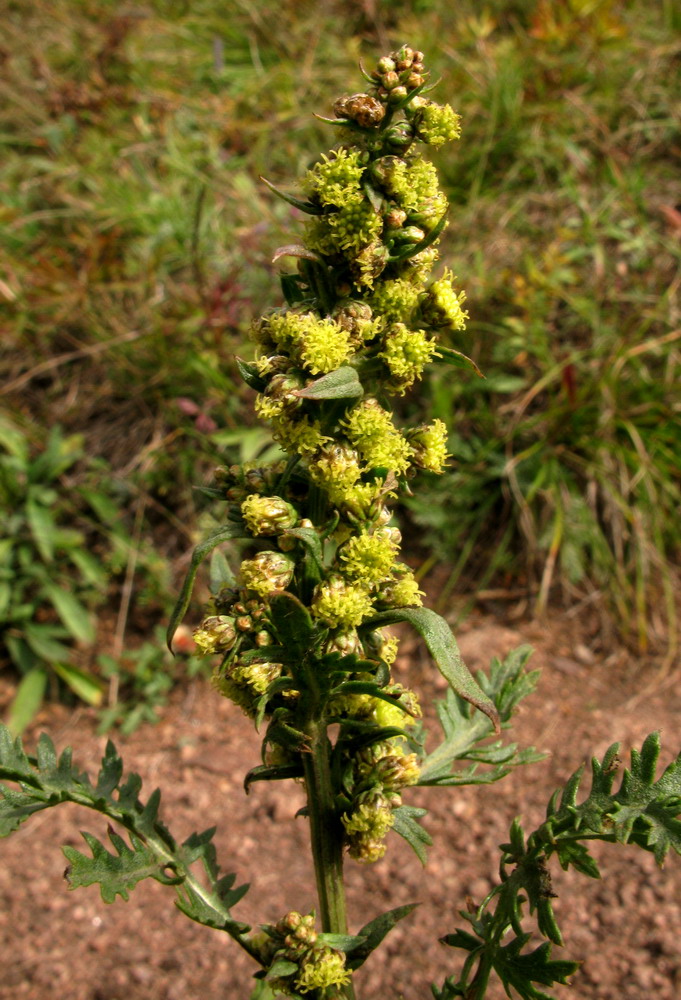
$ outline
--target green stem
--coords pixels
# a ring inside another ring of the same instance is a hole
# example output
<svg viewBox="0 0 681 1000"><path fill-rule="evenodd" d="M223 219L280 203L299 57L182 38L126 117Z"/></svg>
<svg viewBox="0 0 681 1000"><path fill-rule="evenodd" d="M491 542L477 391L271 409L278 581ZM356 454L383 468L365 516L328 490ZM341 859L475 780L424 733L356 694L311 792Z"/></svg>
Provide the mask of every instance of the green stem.
<svg viewBox="0 0 681 1000"><path fill-rule="evenodd" d="M345 893L343 877L343 829L335 807L330 768L330 746L325 727L319 720L309 722L306 730L310 741L309 752L303 753L310 825L311 842L322 927L322 931L328 933L347 934L347 923ZM343 988L343 995L349 1000L355 1000L354 988L351 983Z"/></svg>

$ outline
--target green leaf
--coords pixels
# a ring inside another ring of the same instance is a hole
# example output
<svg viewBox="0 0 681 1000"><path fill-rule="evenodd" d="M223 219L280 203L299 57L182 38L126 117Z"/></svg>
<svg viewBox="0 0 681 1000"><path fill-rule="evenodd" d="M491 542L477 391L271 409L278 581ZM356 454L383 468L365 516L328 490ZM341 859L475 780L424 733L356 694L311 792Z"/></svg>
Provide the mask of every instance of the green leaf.
<svg viewBox="0 0 681 1000"><path fill-rule="evenodd" d="M303 201L293 196L281 191L265 178L261 176L260 178L273 193L286 202L308 214L315 215L322 214L323 209L307 201Z"/></svg>
<svg viewBox="0 0 681 1000"><path fill-rule="evenodd" d="M302 764L294 764L290 765L263 765L257 766L248 771L244 780L244 789L248 795L252 783L259 781L263 781L282 780L292 778L298 778L304 776L304 770Z"/></svg>
<svg viewBox="0 0 681 1000"><path fill-rule="evenodd" d="M257 367L254 363L245 362L237 357L236 360L237 366L244 381L249 387L257 391L261 391L266 387L267 382L259 372Z"/></svg>
<svg viewBox="0 0 681 1000"><path fill-rule="evenodd" d="M491 721L479 713L471 712L470 706L450 689L444 699L436 702L437 713L444 733L444 741L422 761L419 784L446 786L489 783L503 777L511 768L542 759L544 755L531 748L519 750L516 744L505 744L500 740L479 748L479 742L488 739L492 731ZM476 678L481 688L494 702L502 724L507 724L518 702L535 690L539 672L524 669L532 651L530 646L522 646L510 652L503 662L493 658L488 676L479 671ZM451 771L452 763L462 760L473 762L468 769ZM493 771L479 773L478 764L490 765Z"/></svg>
<svg viewBox="0 0 681 1000"><path fill-rule="evenodd" d="M551 996L534 987L534 982L549 987L555 984L567 985L569 976L575 973L579 967L579 963L565 960L550 960L551 946L547 941L528 954L522 954L522 950L530 937L530 933L516 938L504 946L495 948L493 960L493 968L510 996L509 988L514 989L523 1000L552 1000Z"/></svg>
<svg viewBox="0 0 681 1000"><path fill-rule="evenodd" d="M183 586L170 618L166 636L168 648L172 650L172 641L177 627L186 613L191 597L196 576L200 565L204 558L220 544L230 539L248 537L244 524L238 523L225 525L194 549L189 569L184 581Z"/></svg>
<svg viewBox="0 0 681 1000"><path fill-rule="evenodd" d="M35 716L42 703L47 681L47 672L41 668L34 668L24 676L18 687L9 709L7 723L9 731L14 735L20 735Z"/></svg>
<svg viewBox="0 0 681 1000"><path fill-rule="evenodd" d="M424 640L440 671L454 692L466 701L472 704L486 715L490 720L496 733L500 734L499 714L493 702L478 685L464 664L455 639L447 622L435 612L426 608L402 608L380 613L362 624L366 627L374 629L382 626L405 621L412 625Z"/></svg>
<svg viewBox="0 0 681 1000"><path fill-rule="evenodd" d="M44 584L44 589L63 623L74 638L79 641L88 644L94 643L95 635L95 630L89 613L86 609L71 592L51 584Z"/></svg>
<svg viewBox="0 0 681 1000"><path fill-rule="evenodd" d="M92 857L88 857L72 847L65 846L61 849L69 862L66 872L67 881L70 889L99 883L102 898L105 903L113 903L117 895L127 901L131 890L142 880L149 877L166 884L175 884L179 879L166 875L154 851L133 835L130 839L132 847L128 846L123 838L109 827L108 835L115 852L111 854L97 838L86 832L81 834L92 851Z"/></svg>
<svg viewBox="0 0 681 1000"><path fill-rule="evenodd" d="M100 588L105 588L108 581L108 574L106 569L100 561L89 552L80 547L74 547L69 550L68 557L80 572L83 579L90 585Z"/></svg>
<svg viewBox="0 0 681 1000"><path fill-rule="evenodd" d="M54 670L76 695L88 704L97 707L101 705L103 697L102 686L94 676L67 664L53 663L52 666Z"/></svg>
<svg viewBox="0 0 681 1000"><path fill-rule="evenodd" d="M400 906L378 916L362 927L356 936L357 943L353 946L346 949L346 967L354 971L359 968L380 944L396 924L414 911L420 904L414 903Z"/></svg>
<svg viewBox="0 0 681 1000"><path fill-rule="evenodd" d="M461 369L473 370L480 378L486 378L476 363L468 356L457 350L438 344L437 353L434 360Z"/></svg>
<svg viewBox="0 0 681 1000"><path fill-rule="evenodd" d="M91 834L82 834L93 852L91 858L70 847L63 849L71 864L69 879L72 887L98 882L104 901L111 902L118 894L125 898L141 879L149 877L175 888L177 906L196 922L225 931L240 941L248 926L233 919L230 910L246 893L248 886L234 887L234 874L221 876L212 841L214 830L192 834L180 847L158 817L160 791L153 792L146 804L138 798L142 783L138 775L130 773L123 782L123 764L112 742L108 742L99 773L93 785L88 776L73 767L69 748L58 757L51 740L45 734L40 738L35 759L27 757L19 739L13 740L7 727L0 725L0 779L18 784L18 789L0 785L0 836L7 836L34 813L62 802L72 802L88 807L126 827L130 837L130 845L111 828L108 836L115 851L110 851ZM197 861L201 862L206 878L199 881L190 868Z"/></svg>
<svg viewBox="0 0 681 1000"><path fill-rule="evenodd" d="M210 561L209 582L210 590L213 595L217 595L223 587L227 586L232 587L236 585L236 579L226 558L219 549L215 549L212 554Z"/></svg>
<svg viewBox="0 0 681 1000"><path fill-rule="evenodd" d="M445 212L433 229L425 236L421 240L414 244L409 244L395 254L391 254L389 258L389 262L395 262L404 260L412 257L420 253L432 245L438 238L446 225L447 217L447 212Z"/></svg>
<svg viewBox="0 0 681 1000"><path fill-rule="evenodd" d="M56 524L48 508L39 502L29 494L26 504L26 514L30 529L37 548L44 562L52 562L54 555L54 535L56 531Z"/></svg>
<svg viewBox="0 0 681 1000"><path fill-rule="evenodd" d="M301 398L313 400L340 399L359 397L363 395L364 391L355 368L349 365L345 365L311 382L302 389L296 390L291 394Z"/></svg>
<svg viewBox="0 0 681 1000"><path fill-rule="evenodd" d="M432 845L432 839L425 829L416 821L427 814L427 810L402 804L393 811L394 823L393 828L396 833L403 837L412 848L424 867L427 861L426 846Z"/></svg>
<svg viewBox="0 0 681 1000"><path fill-rule="evenodd" d="M48 663L52 663L57 660L68 659L71 654L70 648L59 640L66 634L61 626L28 622L24 627L24 636L27 644L35 655Z"/></svg>
<svg viewBox="0 0 681 1000"><path fill-rule="evenodd" d="M297 660L301 662L307 655L311 645L314 632L314 624L308 610L297 597L285 591L277 591L269 598L270 618L280 643L290 654L290 661L292 665Z"/></svg>

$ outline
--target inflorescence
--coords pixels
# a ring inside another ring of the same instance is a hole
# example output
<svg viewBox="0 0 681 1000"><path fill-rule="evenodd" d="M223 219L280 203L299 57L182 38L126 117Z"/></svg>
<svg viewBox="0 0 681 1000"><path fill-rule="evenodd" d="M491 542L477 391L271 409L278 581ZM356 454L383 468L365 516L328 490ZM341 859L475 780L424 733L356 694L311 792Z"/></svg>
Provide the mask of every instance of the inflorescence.
<svg viewBox="0 0 681 1000"><path fill-rule="evenodd" d="M298 257L298 271L281 277L287 304L254 323L257 360L241 369L257 393L255 406L287 457L264 467L250 464L219 470L216 484L255 550L241 563L239 584L220 590L195 636L200 651L221 657L214 679L219 689L253 718L283 719L293 726L304 694L284 656L277 660L277 639L269 611L272 595L288 591L308 609L316 641L308 662L322 671L329 662L343 662L347 680L379 682L383 698L360 692L328 695L325 719L351 727L395 727L403 733L354 745L342 759L343 795L338 808L348 854L362 862L379 859L403 788L418 781L418 747L408 736L420 713L416 695L395 683L389 671L397 654L397 639L369 623L378 613L421 605L421 592L410 568L399 559L401 533L391 522L391 506L419 469L441 474L447 459L447 430L442 420L407 428L399 427L388 404L389 396L405 394L439 356L438 333L465 327L464 295L450 270L431 280L448 206L434 168L419 152L420 143L437 147L460 136L459 117L449 105L436 104L425 96L427 80L422 53L405 46L378 61L366 93L343 96L333 106L341 141L302 177L303 199L281 195L308 213L304 247L286 247L278 254ZM344 972L333 955L314 951L282 926L278 932L289 955L308 949L295 985L299 991L342 980ZM294 760L295 752L271 740L271 759Z"/></svg>

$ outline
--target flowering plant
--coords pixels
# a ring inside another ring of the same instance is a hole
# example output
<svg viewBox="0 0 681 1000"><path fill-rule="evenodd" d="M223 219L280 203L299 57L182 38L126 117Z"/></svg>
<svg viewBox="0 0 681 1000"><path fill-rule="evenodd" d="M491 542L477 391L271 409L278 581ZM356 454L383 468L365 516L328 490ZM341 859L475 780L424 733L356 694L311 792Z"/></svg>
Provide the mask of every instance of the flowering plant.
<svg viewBox="0 0 681 1000"><path fill-rule="evenodd" d="M263 728L262 763L248 771L245 782L293 780L304 783L320 914L293 911L254 932L231 914L246 890L218 868L210 829L178 843L158 817L159 793L142 802L136 774L122 781L122 761L109 743L96 782L73 768L68 750L58 759L49 738L42 736L35 759L0 729L0 776L19 786L2 788L0 835L8 834L34 812L67 800L102 812L130 834L128 839L111 827L108 846L85 833L91 856L66 846L70 886L98 883L108 903L148 876L175 889L177 906L196 922L227 932L258 964L253 998L353 998L355 972L412 905L381 913L354 934L348 931L343 878L344 857L370 864L383 856L390 830L405 838L423 863L430 838L419 822L426 811L403 802L411 785L448 787L492 782L542 755L502 739L515 705L533 689L537 674L525 671L529 650L520 649L476 679L466 670L447 622L424 606L412 569L400 559L400 530L392 523L392 507L421 470L441 474L447 459L447 429L441 420L400 428L389 401L411 389L431 362L474 368L473 362L444 343L446 333L466 325L465 296L449 269L432 278L448 207L434 168L419 150L460 138L460 118L451 107L430 101L422 53L402 45L367 74L368 91L342 97L333 105L339 141L302 178L303 197L281 195L308 215L304 244L282 246L274 257L296 259L296 270L281 277L286 306L264 315L254 326L257 358L239 365L244 380L256 391L255 412L269 424L286 457L267 465L246 464L218 470L211 494L227 506L223 526L197 548L169 627L169 642L187 610L199 563L227 539L246 539L250 549L234 578L224 559L215 560L214 594L194 638L200 651L215 658L214 686ZM599 871L583 842L595 839L636 843L662 860L670 847L681 853L681 758L654 781L659 742L651 735L614 794L617 747L593 764L593 791L578 805L579 770L551 803L545 823L526 839L517 820L502 851L501 880L485 899L461 913L469 926L442 939L467 954L460 974L431 989L436 999L483 998L492 974L523 999L547 997L537 986L566 982L576 963L550 958L551 943L563 943L551 906L550 856L593 877ZM386 629L401 621L420 633L450 690L437 709L443 732L440 744L427 753L418 696L391 675L399 640ZM532 951L522 919L526 905L545 941Z"/></svg>

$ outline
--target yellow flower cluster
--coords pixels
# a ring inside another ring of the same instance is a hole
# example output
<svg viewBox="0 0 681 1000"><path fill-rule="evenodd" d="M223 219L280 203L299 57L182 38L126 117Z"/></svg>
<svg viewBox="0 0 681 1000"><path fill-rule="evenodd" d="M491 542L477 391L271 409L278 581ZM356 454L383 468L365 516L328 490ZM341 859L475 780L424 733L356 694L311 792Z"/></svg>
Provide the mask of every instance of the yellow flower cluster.
<svg viewBox="0 0 681 1000"><path fill-rule="evenodd" d="M370 468L384 467L398 475L403 475L407 470L412 452L408 442L394 424L391 415L374 398L367 398L350 410L343 422L345 429L350 440Z"/></svg>
<svg viewBox="0 0 681 1000"><path fill-rule="evenodd" d="M425 366L438 353L435 341L429 340L424 330L409 330L403 323L395 323L385 335L383 350L378 355L386 362L392 377L392 384L386 387L389 391L403 394L415 381L421 377Z"/></svg>

